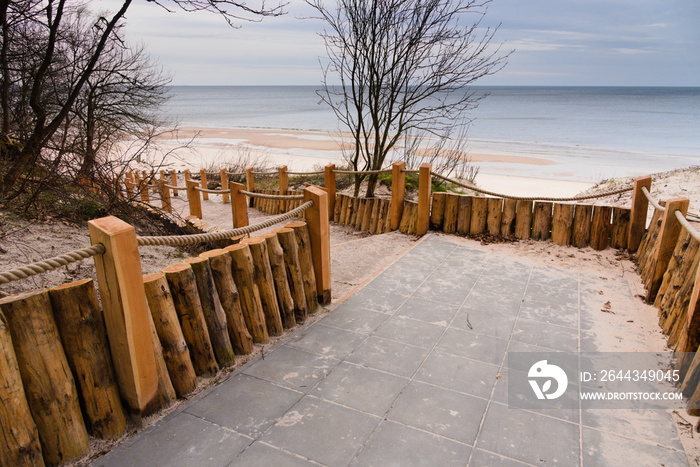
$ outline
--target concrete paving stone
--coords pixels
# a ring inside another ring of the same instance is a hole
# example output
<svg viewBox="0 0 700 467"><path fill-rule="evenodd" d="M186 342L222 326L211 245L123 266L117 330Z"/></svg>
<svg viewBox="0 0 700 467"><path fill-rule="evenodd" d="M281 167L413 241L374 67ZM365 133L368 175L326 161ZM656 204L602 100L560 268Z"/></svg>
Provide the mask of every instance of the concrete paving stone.
<svg viewBox="0 0 700 467"><path fill-rule="evenodd" d="M630 438L645 442L655 443L673 449L682 450L682 446L674 420L670 412L663 410L645 410L615 409L613 418L609 409L585 409L581 411L583 425L600 431L614 433L626 438Z"/></svg>
<svg viewBox="0 0 700 467"><path fill-rule="evenodd" d="M343 361L313 389L312 395L378 416L384 416L403 389L409 383L408 379L352 364Z"/></svg>
<svg viewBox="0 0 700 467"><path fill-rule="evenodd" d="M428 352L426 349L398 342L371 336L352 353L348 357L346 361L404 377L411 377L424 360Z"/></svg>
<svg viewBox="0 0 700 467"><path fill-rule="evenodd" d="M461 304L468 295L477 279L477 276L456 279L454 276L448 279L443 275L436 277L432 277L436 274L433 274L416 290L413 296L415 298L434 301L451 304Z"/></svg>
<svg viewBox="0 0 700 467"><path fill-rule="evenodd" d="M507 353L514 352L535 352L539 353L558 352L564 352L562 351L526 343L514 340L511 340L508 346ZM515 363L511 362L509 368L527 372L531 365L524 360Z"/></svg>
<svg viewBox="0 0 700 467"><path fill-rule="evenodd" d="M139 434L135 441L121 446L96 461L93 465L103 467L119 467L126 466L141 467L178 466L187 467L195 465L226 466L253 441L252 440L221 427L186 413L179 413L175 416L167 418L152 428Z"/></svg>
<svg viewBox="0 0 700 467"><path fill-rule="evenodd" d="M435 349L442 352L488 363L495 365L500 365L504 357L508 345L508 341L504 339L500 339L475 332L471 330L464 330L453 328L448 328L436 345Z"/></svg>
<svg viewBox="0 0 700 467"><path fill-rule="evenodd" d="M556 350L568 352L574 352L578 351L578 333L576 329L556 325L539 321L533 321L521 318L518 318L513 329L512 340Z"/></svg>
<svg viewBox="0 0 700 467"><path fill-rule="evenodd" d="M455 304L449 304L415 298L410 298L401 306L396 315L409 317L414 319L433 324L443 326L448 326L459 309L459 305Z"/></svg>
<svg viewBox="0 0 700 467"><path fill-rule="evenodd" d="M307 392L339 363L338 359L316 355L283 345L266 355L264 359L259 360L244 370L244 374L257 377L277 384L304 392Z"/></svg>
<svg viewBox="0 0 700 467"><path fill-rule="evenodd" d="M366 287L348 299L344 304L346 306L361 307L373 311L391 314L401 306L406 299L406 296L401 295L383 290L379 290Z"/></svg>
<svg viewBox="0 0 700 467"><path fill-rule="evenodd" d="M462 306L475 310L484 311L488 311L510 316L514 316L518 314L522 301L522 293L513 293L505 284L496 292L491 292L483 290L477 285L465 299Z"/></svg>
<svg viewBox="0 0 700 467"><path fill-rule="evenodd" d="M471 331L503 339L509 339L512 333L514 324L516 319L514 315L504 313L500 311L489 311L479 308L473 308L469 305L461 307L450 326L452 328Z"/></svg>
<svg viewBox="0 0 700 467"><path fill-rule="evenodd" d="M310 461L298 455L284 451L261 442L257 441L251 445L232 462L228 465L231 467L250 467L273 466L296 467L306 467L317 466L318 464Z"/></svg>
<svg viewBox="0 0 700 467"><path fill-rule="evenodd" d="M578 307L566 305L543 302L535 300L526 300L522 302L520 313L520 317L533 321L538 321L568 327L574 329L578 329L579 321L579 311Z"/></svg>
<svg viewBox="0 0 700 467"><path fill-rule="evenodd" d="M373 416L312 397L306 396L262 436L259 440L329 466L347 466L355 456L381 419Z"/></svg>
<svg viewBox="0 0 700 467"><path fill-rule="evenodd" d="M393 340L421 347L431 350L442 335L446 328L442 326L432 324L417 320L412 319L402 315L394 315L383 323L375 332L374 336Z"/></svg>
<svg viewBox="0 0 700 467"><path fill-rule="evenodd" d="M689 463L683 451L665 448L654 443L645 443L618 436L614 434L601 432L584 426L583 431L583 467L611 467L636 465L643 466L687 467Z"/></svg>
<svg viewBox="0 0 700 467"><path fill-rule="evenodd" d="M572 466L579 465L580 456L579 439L579 425L567 422L531 412L518 409L512 409L492 401L488 408L487 413L476 447L524 462L539 465L551 465Z"/></svg>
<svg viewBox="0 0 700 467"><path fill-rule="evenodd" d="M323 325L323 323L319 322L310 327L300 330L288 341L286 345L305 351L335 358L342 360L366 339L366 335Z"/></svg>
<svg viewBox="0 0 700 467"><path fill-rule="evenodd" d="M526 464L521 462L479 449L474 449L468 465L470 467L525 467L532 464Z"/></svg>
<svg viewBox="0 0 700 467"><path fill-rule="evenodd" d="M404 275L393 273L389 270L385 271L366 286L363 290L368 289L400 295L404 298L408 297L413 294L416 289L421 285L430 274L431 270L425 271L424 275L419 274L417 275L408 274L404 268L400 268Z"/></svg>
<svg viewBox="0 0 700 467"><path fill-rule="evenodd" d="M389 421L383 421L351 465L354 467L367 466L396 467L407 467L418 466L431 467L435 466L446 467L464 467L470 455L471 447L454 441Z"/></svg>
<svg viewBox="0 0 700 467"><path fill-rule="evenodd" d="M365 309L357 306L343 304L322 318L320 322L325 325L347 330L357 333L368 335L374 332L389 316L386 314Z"/></svg>
<svg viewBox="0 0 700 467"><path fill-rule="evenodd" d="M499 370L499 366L440 352L432 352L425 361L415 376L416 380L432 384L464 393L484 398L489 398L494 387Z"/></svg>
<svg viewBox="0 0 700 467"><path fill-rule="evenodd" d="M533 271L533 277L527 287L524 297L527 300L539 301L558 304L564 304L572 306L578 306L579 300L579 290L577 282L568 278L556 279L552 279L546 282L542 281L535 281L534 278L535 273Z"/></svg>
<svg viewBox="0 0 700 467"><path fill-rule="evenodd" d="M392 420L464 443L473 445L487 404L487 400L422 383L414 381L406 387L387 415L387 419Z"/></svg>
<svg viewBox="0 0 700 467"><path fill-rule="evenodd" d="M302 393L283 388L268 382L249 376L239 374L231 377L225 383L220 385L204 397L196 400L186 409L187 413L216 424L254 438L260 435L290 408L303 397Z"/></svg>

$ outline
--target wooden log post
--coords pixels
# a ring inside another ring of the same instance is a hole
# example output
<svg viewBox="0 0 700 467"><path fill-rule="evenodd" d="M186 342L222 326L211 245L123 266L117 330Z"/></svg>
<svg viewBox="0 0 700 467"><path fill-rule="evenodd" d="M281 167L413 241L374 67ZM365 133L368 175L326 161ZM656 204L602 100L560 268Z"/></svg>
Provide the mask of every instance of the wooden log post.
<svg viewBox="0 0 700 467"><path fill-rule="evenodd" d="M163 273L155 273L143 277L145 290L154 325L162 350L163 357L175 392L179 397L183 397L195 390L197 386L196 374L191 359L179 322L168 283Z"/></svg>
<svg viewBox="0 0 700 467"><path fill-rule="evenodd" d="M532 233L532 237L536 240L546 240L550 238L552 226L552 216L553 204L550 202L542 202L538 201L534 203L534 213Z"/></svg>
<svg viewBox="0 0 700 467"><path fill-rule="evenodd" d="M637 178L634 183L634 188L632 198L632 206L630 216L630 223L627 249L631 252L637 251L643 236L646 230L646 224L648 205L648 200L642 191L642 187L646 187L650 192L652 180L651 176L647 176Z"/></svg>
<svg viewBox="0 0 700 467"><path fill-rule="evenodd" d="M254 167L246 167L245 171L246 183L246 191L253 192L255 191L255 182ZM249 207L254 207L254 205L256 198L250 196L249 203Z"/></svg>
<svg viewBox="0 0 700 467"><path fill-rule="evenodd" d="M156 366L156 370L158 381L158 389L157 393L158 409L167 407L175 401L177 397L176 393L168 372L167 365L165 364L163 352L152 317L153 316L149 314L151 336L154 344Z"/></svg>
<svg viewBox="0 0 700 467"><path fill-rule="evenodd" d="M156 402L158 384L156 372L155 352L150 331L149 313L142 278L141 267L135 230L132 226L117 218L111 216L87 222L92 244L103 244L107 252L94 258L101 300L110 347L121 395L131 411L142 414L150 411L149 405Z"/></svg>
<svg viewBox="0 0 700 467"><path fill-rule="evenodd" d="M415 234L421 236L427 233L429 227L430 217L430 205L431 197L432 177L431 172L432 168L432 164L428 163L422 163L419 168L419 187L417 213L416 230Z"/></svg>
<svg viewBox="0 0 700 467"><path fill-rule="evenodd" d="M286 195L289 188L287 166L287 165L278 167L278 179L279 195ZM276 203L279 207L279 212L281 213L286 212L289 208L289 203L285 200L280 200Z"/></svg>
<svg viewBox="0 0 700 467"><path fill-rule="evenodd" d="M503 198L488 198L487 205L487 230L489 234L495 236L500 235L501 229L501 223L503 211Z"/></svg>
<svg viewBox="0 0 700 467"><path fill-rule="evenodd" d="M191 180L191 174L189 169L187 169L183 171L184 177L185 185L186 183L186 182Z"/></svg>
<svg viewBox="0 0 700 467"><path fill-rule="evenodd" d="M392 164L392 187L390 219L391 230L397 230L399 227L403 212L405 189L405 172L404 172L406 165L404 161L399 161Z"/></svg>
<svg viewBox="0 0 700 467"><path fill-rule="evenodd" d="M170 194L170 189L166 187L167 183L165 179L160 179L162 180L158 180L159 192L161 200L161 205L163 210L169 213L172 213L172 206Z"/></svg>
<svg viewBox="0 0 700 467"><path fill-rule="evenodd" d="M229 182L229 189L231 193L231 199L232 219L233 227L236 228L244 227L249 225L248 214L248 204L246 200L246 195L240 192L245 189L244 185L234 182Z"/></svg>
<svg viewBox="0 0 700 467"><path fill-rule="evenodd" d="M611 238L610 243L613 248L622 249L628 249L631 209L619 207L613 207Z"/></svg>
<svg viewBox="0 0 700 467"><path fill-rule="evenodd" d="M278 336L283 333L284 329L279 307L278 300L271 268L270 263L266 240L260 237L251 238L246 241L249 247L253 261L255 273L255 280L259 291L267 328L269 336Z"/></svg>
<svg viewBox="0 0 700 467"><path fill-rule="evenodd" d="M208 259L202 256L193 258L187 258L184 262L190 265L194 273L199 297L208 333L214 354L219 367L224 368L231 366L235 363L234 352L228 332L225 313L219 298Z"/></svg>
<svg viewBox="0 0 700 467"><path fill-rule="evenodd" d="M340 224L340 217L343 200L345 199L345 195L338 193L336 196L333 213L333 222Z"/></svg>
<svg viewBox="0 0 700 467"><path fill-rule="evenodd" d="M368 232L370 229L372 209L376 198L364 198L364 208L362 212L362 219L360 225L360 231Z"/></svg>
<svg viewBox="0 0 700 467"><path fill-rule="evenodd" d="M461 197L455 194L446 194L445 207L443 221L443 231L446 233L454 233L457 231L458 219L459 201Z"/></svg>
<svg viewBox="0 0 700 467"><path fill-rule="evenodd" d="M99 306L93 280L86 279L56 287L49 291L53 314L69 365L75 377L88 427L93 436L103 439L117 439L126 431L126 417L122 407L111 355L109 353L109 344L102 311Z"/></svg>
<svg viewBox="0 0 700 467"><path fill-rule="evenodd" d="M369 228L369 232L374 235L380 232L378 228L380 224L381 217L381 213L382 199L378 198L375 198L372 204L372 209L370 223Z"/></svg>
<svg viewBox="0 0 700 467"><path fill-rule="evenodd" d="M567 204L555 203L553 207L553 213L551 233L552 241L556 244L562 246L566 246L571 244L574 213L575 204Z"/></svg>
<svg viewBox="0 0 700 467"><path fill-rule="evenodd" d="M692 291L689 302L685 322L681 323L680 339L676 348L676 352L683 353L679 365L682 373L684 374L690 364L691 352L698 352L700 344L700 267L697 267L694 278ZM696 360L700 359L697 355Z"/></svg>
<svg viewBox="0 0 700 467"><path fill-rule="evenodd" d="M432 196L432 206L430 220L430 227L434 230L438 231L442 230L443 226L445 211L445 206L447 195L445 192L435 192Z"/></svg>
<svg viewBox="0 0 700 467"><path fill-rule="evenodd" d="M612 225L611 222L613 208L609 206L605 206L595 205L592 220L591 229L590 246L595 250L600 251L606 249L609 243L610 233Z"/></svg>
<svg viewBox="0 0 700 467"><path fill-rule="evenodd" d="M513 199L504 199L503 212L501 220L501 235L508 237L513 236L515 232L516 211L517 207L517 200Z"/></svg>
<svg viewBox="0 0 700 467"><path fill-rule="evenodd" d="M318 302L322 300L323 288L323 284L317 284L317 276L315 270L318 260L323 261L323 257L318 257L324 254L320 251L314 252L314 247L311 240L311 230L305 222L292 222L285 226L294 230L296 239L298 246L298 254L307 306L308 313L313 313L317 310ZM330 295L330 285L327 285L328 294L328 298ZM321 263L320 268L325 267ZM321 281L326 278L320 278ZM328 273L330 268L327 268ZM310 208L309 211L314 208Z"/></svg>
<svg viewBox="0 0 700 467"><path fill-rule="evenodd" d="M473 200L473 196L461 195L454 195L457 199L456 226L456 232L461 235L468 235L470 232Z"/></svg>
<svg viewBox="0 0 700 467"><path fill-rule="evenodd" d="M304 322L307 316L308 311L302 270L299 259L299 247L294 230L290 228L282 228L274 230L277 235L284 252L284 260L287 272L287 276L294 304L294 311L296 322L300 324Z"/></svg>
<svg viewBox="0 0 700 467"><path fill-rule="evenodd" d="M277 297L280 314L284 328L288 329L296 326L294 310L294 304L284 262L284 251L281 246L278 237L276 233L272 232L261 235L260 238L265 239L266 243L270 267Z"/></svg>
<svg viewBox="0 0 700 467"><path fill-rule="evenodd" d="M87 452L89 445L89 438L82 416L76 386L64 352L52 313L48 292L44 290L34 290L0 300L0 309L6 318L29 407L38 431L44 459L47 464L63 464L79 459Z"/></svg>
<svg viewBox="0 0 700 467"><path fill-rule="evenodd" d="M187 190L187 194L189 210L189 214L200 219L203 217L202 210L200 194L197 190L198 184L195 180L189 180L186 182Z"/></svg>
<svg viewBox="0 0 700 467"><path fill-rule="evenodd" d="M4 313L0 310L0 401L0 439L3 443L0 449L0 466L44 466L38 431L30 410L26 397L15 352L13 346L7 320Z"/></svg>
<svg viewBox="0 0 700 467"><path fill-rule="evenodd" d="M571 244L575 247L580 248L584 248L588 246L590 241L590 236L592 217L593 206L589 205L577 204L575 208L572 232L572 239Z"/></svg>
<svg viewBox="0 0 700 467"><path fill-rule="evenodd" d="M308 231L310 243L310 249L314 267L317 299L319 304L326 305L331 303L331 281L330 238L330 231L328 215L327 202L328 197L325 191L317 187L311 186L304 190L305 201L314 200L314 205L306 211L306 222L308 225Z"/></svg>
<svg viewBox="0 0 700 467"><path fill-rule="evenodd" d="M180 322L183 335L187 344L195 371L198 376L215 374L219 369L208 332L203 310L198 291L195 275L190 265L186 263L179 263L162 269L167 280L172 296L174 305Z"/></svg>
<svg viewBox="0 0 700 467"><path fill-rule="evenodd" d="M335 164L327 164L324 168L324 184L327 191L328 197L328 206L329 218L333 218L334 222L338 223L336 216L335 218L336 200L336 176L335 172L334 172L336 168Z"/></svg>
<svg viewBox="0 0 700 467"><path fill-rule="evenodd" d="M219 172L220 178L220 185L222 190L227 190L229 186L228 173L227 168L221 168ZM222 204L226 204L230 202L230 193L222 193Z"/></svg>
<svg viewBox="0 0 700 467"><path fill-rule="evenodd" d="M681 212L683 216L687 215L689 204L688 198L675 198L666 201L665 210L662 215L662 219L659 234L652 255L652 270L651 281L648 286L646 300L649 302L653 302L660 287L663 275L666 271L682 227L675 214L677 210Z"/></svg>
<svg viewBox="0 0 700 467"><path fill-rule="evenodd" d="M219 297L226 316L227 329L235 352L240 355L250 354L254 348L252 336L248 330L241 306L239 293L232 275L231 255L226 251L222 249L216 249L202 253L200 256L208 258Z"/></svg>
<svg viewBox="0 0 700 467"><path fill-rule="evenodd" d="M480 234L486 231L488 207L488 199L484 197L472 197L472 205L471 216L469 224L469 233L472 235Z"/></svg>
<svg viewBox="0 0 700 467"><path fill-rule="evenodd" d="M255 343L267 343L269 340L269 335L267 331L266 322L260 297L259 291L254 279L254 266L249 247L245 244L236 244L223 249L230 254L232 261L232 265L233 277L239 294L242 311L248 329Z"/></svg>
<svg viewBox="0 0 700 467"><path fill-rule="evenodd" d="M177 172L175 170L171 170L170 173L170 178L172 187L173 186L178 186ZM173 189L173 196L178 196L179 190L175 189Z"/></svg>
<svg viewBox="0 0 700 467"><path fill-rule="evenodd" d="M148 180L145 174L141 175L137 175L137 184L140 198L143 203L150 204L150 199L148 187ZM138 170L137 173L138 174Z"/></svg>
<svg viewBox="0 0 700 467"><path fill-rule="evenodd" d="M207 173L205 169L201 169L200 172L200 185L202 189L208 189L208 186ZM204 200L208 200L210 195L206 192L202 192L202 199Z"/></svg>
<svg viewBox="0 0 700 467"><path fill-rule="evenodd" d="M533 201L529 200L517 200L516 209L515 232L515 236L520 239L529 239L531 235L533 208Z"/></svg>

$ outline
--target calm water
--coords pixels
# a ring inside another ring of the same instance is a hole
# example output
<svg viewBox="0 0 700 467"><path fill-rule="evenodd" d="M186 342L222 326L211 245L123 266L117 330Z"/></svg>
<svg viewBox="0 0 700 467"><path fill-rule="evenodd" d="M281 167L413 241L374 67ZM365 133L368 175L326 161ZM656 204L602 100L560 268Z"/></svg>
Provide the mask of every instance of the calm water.
<svg viewBox="0 0 700 467"><path fill-rule="evenodd" d="M527 155L550 160L556 164L526 167L521 164L480 163L481 170L487 172L595 181L605 178L644 174L700 164L700 88L580 87L473 87L477 93L487 95L470 115L474 120L469 132L470 151L476 153ZM316 94L316 86L236 87L172 87L172 97L165 110L186 126L320 130L338 130L335 116Z"/></svg>

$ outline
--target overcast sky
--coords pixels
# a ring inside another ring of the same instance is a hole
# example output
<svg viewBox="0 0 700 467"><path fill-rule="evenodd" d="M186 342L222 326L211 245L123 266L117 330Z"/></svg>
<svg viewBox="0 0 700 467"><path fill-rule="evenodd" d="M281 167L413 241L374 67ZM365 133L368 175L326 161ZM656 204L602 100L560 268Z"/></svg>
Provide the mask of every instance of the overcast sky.
<svg viewBox="0 0 700 467"><path fill-rule="evenodd" d="M599 85L700 86L700 0L492 0L483 24L500 26L494 42L503 42L505 49L514 51L505 70L478 83L493 85ZM139 0L134 2L127 15L127 35L131 41L144 43L149 51L173 77L173 85L231 85L318 84L321 80L319 60L325 52L322 40L316 33L324 27L322 22L301 18L312 13L300 0L291 0L285 16L265 19L257 23L242 23L239 29L230 28L222 18L212 13L167 12L153 3ZM99 5L115 0L103 0Z"/></svg>

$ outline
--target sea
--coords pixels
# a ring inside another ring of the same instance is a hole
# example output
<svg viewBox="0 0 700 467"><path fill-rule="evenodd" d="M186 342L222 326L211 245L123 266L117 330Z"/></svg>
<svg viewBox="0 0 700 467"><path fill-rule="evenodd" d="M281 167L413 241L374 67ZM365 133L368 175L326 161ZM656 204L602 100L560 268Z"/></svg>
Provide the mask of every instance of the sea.
<svg viewBox="0 0 700 467"><path fill-rule="evenodd" d="M475 86L470 89L480 99L477 107L464 117L473 120L467 135L469 151L474 154L510 155L534 157L546 160L548 164L531 165L508 162L478 162L481 172L592 182L629 176L635 176L700 165L700 87L567 87ZM319 97L320 86L173 86L170 91L171 98L163 110L182 126L302 130L333 132L341 129L333 112Z"/></svg>

